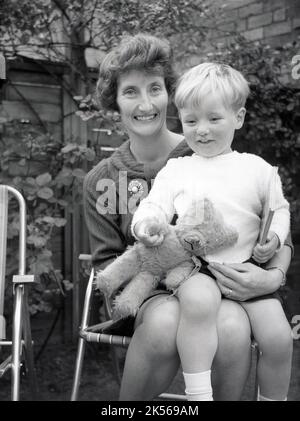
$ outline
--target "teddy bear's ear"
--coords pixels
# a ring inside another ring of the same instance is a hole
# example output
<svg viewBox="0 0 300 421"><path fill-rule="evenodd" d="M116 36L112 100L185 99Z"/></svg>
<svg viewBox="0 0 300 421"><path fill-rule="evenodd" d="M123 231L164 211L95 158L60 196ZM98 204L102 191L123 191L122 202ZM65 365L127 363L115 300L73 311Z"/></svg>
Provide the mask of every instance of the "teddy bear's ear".
<svg viewBox="0 0 300 421"><path fill-rule="evenodd" d="M216 211L214 207L212 201L207 198L205 198L204 201L204 217L205 221L212 220L216 217Z"/></svg>

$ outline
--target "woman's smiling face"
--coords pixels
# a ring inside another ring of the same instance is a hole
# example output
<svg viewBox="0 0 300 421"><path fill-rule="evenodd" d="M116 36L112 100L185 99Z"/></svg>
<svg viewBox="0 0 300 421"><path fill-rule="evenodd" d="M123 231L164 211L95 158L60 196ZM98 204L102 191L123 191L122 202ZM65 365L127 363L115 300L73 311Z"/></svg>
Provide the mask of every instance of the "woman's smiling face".
<svg viewBox="0 0 300 421"><path fill-rule="evenodd" d="M164 78L161 76L144 72L141 70L133 70L121 75L118 80L117 97L117 102L122 120L128 134L143 137L152 136L159 133L166 123L166 119L168 102L168 93L165 86Z"/></svg>

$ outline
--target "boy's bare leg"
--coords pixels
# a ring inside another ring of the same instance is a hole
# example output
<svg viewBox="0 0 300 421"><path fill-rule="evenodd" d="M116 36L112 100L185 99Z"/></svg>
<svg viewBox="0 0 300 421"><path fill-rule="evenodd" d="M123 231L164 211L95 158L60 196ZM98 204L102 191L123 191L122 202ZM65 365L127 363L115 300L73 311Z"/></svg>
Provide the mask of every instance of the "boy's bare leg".
<svg viewBox="0 0 300 421"><path fill-rule="evenodd" d="M220 307L221 297L220 291L214 280L208 276L203 274L197 274L188 279L179 287L178 294L180 305L180 317L177 335L177 346L181 361L183 372L188 373L192 373L210 370L217 348L218 341L217 334L217 315Z"/></svg>
<svg viewBox="0 0 300 421"><path fill-rule="evenodd" d="M181 362L185 384L185 391L188 400L195 401L206 401L213 400L211 376L211 367L217 348L218 343L217 330L217 315L219 310L221 299L221 294L216 282L210 277L201 273L191 277L181 284L178 290L178 296L180 304L180 317L177 334L177 347Z"/></svg>

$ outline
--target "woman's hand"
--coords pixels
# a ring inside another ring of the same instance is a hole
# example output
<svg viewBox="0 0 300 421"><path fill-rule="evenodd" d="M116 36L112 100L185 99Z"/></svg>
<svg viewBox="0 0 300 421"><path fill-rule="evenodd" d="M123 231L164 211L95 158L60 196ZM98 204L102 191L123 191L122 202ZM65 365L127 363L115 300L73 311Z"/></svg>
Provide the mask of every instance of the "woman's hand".
<svg viewBox="0 0 300 421"><path fill-rule="evenodd" d="M251 263L231 264L210 263L208 267L217 280L218 285L223 295L233 300L243 301L274 292L279 288L282 280L282 275L280 271L275 269L265 270Z"/></svg>

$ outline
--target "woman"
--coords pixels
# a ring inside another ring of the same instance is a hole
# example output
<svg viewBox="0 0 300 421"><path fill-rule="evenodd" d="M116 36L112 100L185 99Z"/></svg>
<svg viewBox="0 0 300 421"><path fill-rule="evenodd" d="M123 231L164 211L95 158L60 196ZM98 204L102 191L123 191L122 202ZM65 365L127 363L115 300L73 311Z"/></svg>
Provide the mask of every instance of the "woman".
<svg viewBox="0 0 300 421"><path fill-rule="evenodd" d="M98 269L103 268L134 242L130 229L132 214L141 199L151 187L151 181L169 158L183 156L191 153L182 136L168 130L166 123L167 106L172 96L176 79L172 64L172 52L167 42L146 34L139 34L125 39L106 56L101 65L97 88L102 108L119 112L129 138L110 158L103 160L86 175L84 186L84 200L86 220L89 232L94 265ZM250 368L250 326L246 313L236 300L243 300L270 293L278 289L290 262L290 247L286 246L274 257L265 270L248 263L237 265L216 265L214 272L221 292L231 300L223 299L218 317L218 349L213 365L214 400L239 400ZM172 381L179 367L179 359L176 347L176 338L179 310L177 299L159 292L148 300L142 306L134 322L134 333L127 353L120 395L120 400L149 400L166 390Z"/></svg>

